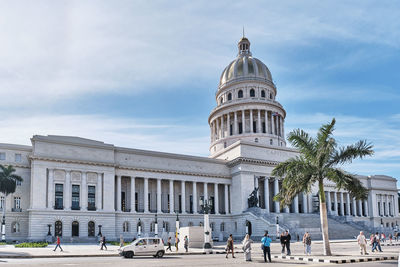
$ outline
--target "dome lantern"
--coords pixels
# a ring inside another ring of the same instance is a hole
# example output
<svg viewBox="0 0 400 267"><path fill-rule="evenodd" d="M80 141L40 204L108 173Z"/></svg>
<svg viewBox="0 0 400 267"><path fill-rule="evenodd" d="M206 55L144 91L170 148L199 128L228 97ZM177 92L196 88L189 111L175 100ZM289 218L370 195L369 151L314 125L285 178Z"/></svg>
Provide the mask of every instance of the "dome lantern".
<svg viewBox="0 0 400 267"><path fill-rule="evenodd" d="M251 56L250 47L250 42L247 38L243 36L240 40L238 44L239 54L240 55L247 55Z"/></svg>

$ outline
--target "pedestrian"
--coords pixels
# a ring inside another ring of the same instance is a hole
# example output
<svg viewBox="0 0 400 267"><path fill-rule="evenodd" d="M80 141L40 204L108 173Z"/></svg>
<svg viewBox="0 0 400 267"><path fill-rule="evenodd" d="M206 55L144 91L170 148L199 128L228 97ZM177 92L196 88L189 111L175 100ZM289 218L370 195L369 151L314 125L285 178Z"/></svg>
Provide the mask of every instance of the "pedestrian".
<svg viewBox="0 0 400 267"><path fill-rule="evenodd" d="M286 245L285 246L286 241L286 237L285 232L282 232L280 236L280 241L282 249L281 251L282 255L285 253L285 249Z"/></svg>
<svg viewBox="0 0 400 267"><path fill-rule="evenodd" d="M120 245L119 249L121 249L124 245L124 240L122 235L120 235Z"/></svg>
<svg viewBox="0 0 400 267"><path fill-rule="evenodd" d="M173 238L169 237L168 236L167 245L168 246L166 250L166 251L170 250L170 252L172 252L171 245L171 239Z"/></svg>
<svg viewBox="0 0 400 267"><path fill-rule="evenodd" d="M60 244L61 242L60 238L57 234L56 241L56 247L54 249L55 252L58 247L59 247L62 253L63 250Z"/></svg>
<svg viewBox="0 0 400 267"><path fill-rule="evenodd" d="M101 238L101 246L100 250L103 250L103 246L107 251L106 241L106 237L104 236L103 236Z"/></svg>
<svg viewBox="0 0 400 267"><path fill-rule="evenodd" d="M306 233L303 235L302 241L304 249L304 254L308 253L307 252L306 249L306 245L305 240L308 232L304 232Z"/></svg>
<svg viewBox="0 0 400 267"><path fill-rule="evenodd" d="M374 250L379 250L381 253L382 251L380 243L380 240L378 232L376 232L375 236L373 238L372 252L376 251Z"/></svg>
<svg viewBox="0 0 400 267"><path fill-rule="evenodd" d="M390 245L392 245L392 238L393 238L391 233L390 232L388 236Z"/></svg>
<svg viewBox="0 0 400 267"><path fill-rule="evenodd" d="M306 249L306 255L311 255L311 237L309 233L307 231L305 234L304 242Z"/></svg>
<svg viewBox="0 0 400 267"><path fill-rule="evenodd" d="M272 241L271 239L268 235L268 230L264 235L264 236L261 240L263 252L264 258L264 262L267 262L266 257L266 255L268 255L268 259L270 263L271 261L270 245Z"/></svg>
<svg viewBox="0 0 400 267"><path fill-rule="evenodd" d="M291 254L290 246L291 236L288 229L287 231L286 229L286 238L285 242L287 255L290 256Z"/></svg>
<svg viewBox="0 0 400 267"><path fill-rule="evenodd" d="M226 249L226 258L228 258L228 255L231 250L232 253L232 258L235 258L234 253L234 245L233 238L232 234L230 234L227 240Z"/></svg>
<svg viewBox="0 0 400 267"><path fill-rule="evenodd" d="M187 236L185 236L184 239L184 247L186 251L187 253L188 251L188 249L189 241Z"/></svg>
<svg viewBox="0 0 400 267"><path fill-rule="evenodd" d="M364 252L364 255L368 255L368 254L366 250L366 246L367 242L363 232L364 231L360 231L360 233L357 237L357 241L359 246L360 246L360 253L362 256Z"/></svg>
<svg viewBox="0 0 400 267"><path fill-rule="evenodd" d="M296 234L297 240L298 243L300 241L300 237L298 233Z"/></svg>
<svg viewBox="0 0 400 267"><path fill-rule="evenodd" d="M384 244L386 241L386 235L383 233L382 232L380 239L380 241L381 239Z"/></svg>
<svg viewBox="0 0 400 267"><path fill-rule="evenodd" d="M243 247L242 248L244 252L245 260L247 261L251 261L251 243L253 243L253 242L250 238L249 234L246 234L246 235L242 243Z"/></svg>
<svg viewBox="0 0 400 267"><path fill-rule="evenodd" d="M178 246L180 241L177 235L175 238L175 242L176 252L178 252Z"/></svg>

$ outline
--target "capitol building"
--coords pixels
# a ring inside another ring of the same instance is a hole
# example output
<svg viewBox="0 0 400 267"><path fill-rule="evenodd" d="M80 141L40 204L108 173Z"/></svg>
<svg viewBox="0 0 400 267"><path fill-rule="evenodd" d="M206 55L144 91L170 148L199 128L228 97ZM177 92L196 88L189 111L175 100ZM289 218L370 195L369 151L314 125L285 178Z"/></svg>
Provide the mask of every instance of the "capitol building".
<svg viewBox="0 0 400 267"><path fill-rule="evenodd" d="M52 236L60 235L64 241L87 242L94 241L100 231L108 240L117 239L122 235L127 240L137 236L140 223L143 235L154 236L156 214L160 234L168 235L175 231L175 222L178 214L181 226L202 226L204 218L202 204L205 198L211 203L210 223L213 238L225 239L230 233L236 238L242 238L246 232L259 237L267 230L275 236L278 222L281 230L286 229L299 234L309 231L317 238L321 236L317 188L313 188L312 193L296 195L291 205L283 207L272 199L281 187L281 179L270 174L278 163L298 155L297 151L286 146L285 135L285 109L278 101L278 92L268 68L263 62L252 55L249 40L244 37L239 40L237 57L223 70L215 97L217 106L211 111L208 121L210 128L210 157L202 157L120 147L98 141L73 136L35 135L31 138L31 146L12 144L0 144L0 164L14 166L24 181L17 185L15 193L1 197L0 208L6 208L6 240L44 240L50 231ZM369 190L368 200L356 201L344 190L337 190L334 185L326 182L325 186L331 238L351 238L362 229L366 231L395 231L400 223L399 210L399 197L396 179L385 175L357 176ZM259 200L258 207L248 208L248 197L256 187Z"/></svg>

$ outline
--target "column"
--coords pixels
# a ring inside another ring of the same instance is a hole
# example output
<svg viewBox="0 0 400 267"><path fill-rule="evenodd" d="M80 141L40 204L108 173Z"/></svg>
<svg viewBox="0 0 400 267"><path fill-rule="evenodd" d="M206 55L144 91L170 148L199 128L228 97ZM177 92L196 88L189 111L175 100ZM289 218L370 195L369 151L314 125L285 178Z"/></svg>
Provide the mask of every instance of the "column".
<svg viewBox="0 0 400 267"><path fill-rule="evenodd" d="M275 178L274 183L274 195L275 195L279 193L279 179L277 178ZM275 211L276 213L280 213L280 205L279 201L274 201Z"/></svg>
<svg viewBox="0 0 400 267"><path fill-rule="evenodd" d="M290 210L288 206L285 206L284 209L285 214L286 213L290 213Z"/></svg>
<svg viewBox="0 0 400 267"><path fill-rule="evenodd" d="M234 114L234 125L233 134L236 135L238 134L238 128L237 115L237 111L235 111Z"/></svg>
<svg viewBox="0 0 400 267"><path fill-rule="evenodd" d="M215 214L219 214L219 198L218 189L218 185L216 182L214 185L214 208Z"/></svg>
<svg viewBox="0 0 400 267"><path fill-rule="evenodd" d="M338 212L338 205L337 196L337 192L333 192L334 194L334 213L337 217L339 215Z"/></svg>
<svg viewBox="0 0 400 267"><path fill-rule="evenodd" d="M228 111L227 118L227 132L226 136L230 136L230 114Z"/></svg>
<svg viewBox="0 0 400 267"><path fill-rule="evenodd" d="M353 196L353 201L352 199L353 203L352 207L353 205L353 216L357 216L357 212L356 201L354 197Z"/></svg>
<svg viewBox="0 0 400 267"><path fill-rule="evenodd" d="M54 209L53 198L54 200L54 191L53 193L54 185L54 169L49 169L48 184L48 200L48 208L53 209Z"/></svg>
<svg viewBox="0 0 400 267"><path fill-rule="evenodd" d="M221 118L221 138L224 138L224 115L222 115Z"/></svg>
<svg viewBox="0 0 400 267"><path fill-rule="evenodd" d="M97 187L96 206L96 210L102 210L102 173L97 173Z"/></svg>
<svg viewBox="0 0 400 267"><path fill-rule="evenodd" d="M162 180L161 179L157 179L157 198L156 196L157 202L157 213L162 213L161 205L162 199L161 184Z"/></svg>
<svg viewBox="0 0 400 267"><path fill-rule="evenodd" d="M174 191L173 184L174 186L173 180L169 180L169 203L170 201L169 205L170 213L173 214L174 212Z"/></svg>
<svg viewBox="0 0 400 267"><path fill-rule="evenodd" d="M379 216L383 216L384 215L383 204L384 198L382 194L378 195L380 196L380 212Z"/></svg>
<svg viewBox="0 0 400 267"><path fill-rule="evenodd" d="M303 213L308 213L308 205L307 200L307 196L303 191L302 195L302 199Z"/></svg>
<svg viewBox="0 0 400 267"><path fill-rule="evenodd" d="M71 172L70 170L66 170L66 174L65 189L65 196L64 207L66 210L70 210L71 206Z"/></svg>
<svg viewBox="0 0 400 267"><path fill-rule="evenodd" d="M136 192L135 181L135 177L131 177L131 212L135 213L136 211Z"/></svg>
<svg viewBox="0 0 400 267"><path fill-rule="evenodd" d="M257 133L261 133L262 132L261 125L261 112L259 108L257 111L258 112L257 115L258 115L257 120Z"/></svg>
<svg viewBox="0 0 400 267"><path fill-rule="evenodd" d="M332 214L331 201L330 191L326 191L326 197L327 195L326 201L328 209L328 213L329 215Z"/></svg>
<svg viewBox="0 0 400 267"><path fill-rule="evenodd" d="M359 216L363 216L362 209L362 201L360 200L356 201L358 202L358 212Z"/></svg>
<svg viewBox="0 0 400 267"><path fill-rule="evenodd" d="M250 111L250 133L253 133L253 110L252 109L248 110Z"/></svg>
<svg viewBox="0 0 400 267"><path fill-rule="evenodd" d="M203 194L204 200L208 200L208 191L207 184L208 183L204 182L203 190Z"/></svg>
<svg viewBox="0 0 400 267"><path fill-rule="evenodd" d="M268 110L265 110L265 122L266 132L268 135L271 131L271 127L269 123L268 112Z"/></svg>
<svg viewBox="0 0 400 267"><path fill-rule="evenodd" d="M395 217L396 216L395 211L396 203L395 205L396 201L395 198L392 194L391 198L392 202L391 209L392 207L392 217Z"/></svg>
<svg viewBox="0 0 400 267"><path fill-rule="evenodd" d="M346 208L347 212L346 212L348 216L351 214L350 209L350 194L348 193L346 193Z"/></svg>
<svg viewBox="0 0 400 267"><path fill-rule="evenodd" d="M181 202L182 212L183 214L186 213L186 204L185 206L186 202L185 189L185 181L181 181Z"/></svg>
<svg viewBox="0 0 400 267"><path fill-rule="evenodd" d="M224 190L225 206L225 214L229 214L229 206L228 191L228 184L225 184L224 186Z"/></svg>
<svg viewBox="0 0 400 267"><path fill-rule="evenodd" d="M193 191L192 195L193 201L193 214L197 214L197 186L196 182L193 182Z"/></svg>
<svg viewBox="0 0 400 267"><path fill-rule="evenodd" d="M265 177L264 184L264 198L265 208L267 213L270 213L269 198L269 181L268 177Z"/></svg>
<svg viewBox="0 0 400 267"><path fill-rule="evenodd" d="M343 216L345 215L344 210L344 203L343 192L340 192L340 215Z"/></svg>
<svg viewBox="0 0 400 267"><path fill-rule="evenodd" d="M144 199L144 213L148 213L149 211L149 205L148 188L148 178L145 177L144 180L144 197L143 195Z"/></svg>
<svg viewBox="0 0 400 267"><path fill-rule="evenodd" d="M243 135L246 131L245 122L245 112L246 111L242 110L242 133Z"/></svg>
<svg viewBox="0 0 400 267"><path fill-rule="evenodd" d="M294 204L293 202L294 208L294 213L297 213L295 214L299 213L299 208L298 210L299 205L298 200L298 196L297 194L294 198Z"/></svg>
<svg viewBox="0 0 400 267"><path fill-rule="evenodd" d="M365 216L368 217L369 216L368 205L368 201L366 200L363 201L364 203Z"/></svg>
<svg viewBox="0 0 400 267"><path fill-rule="evenodd" d="M87 182L87 174L86 172L82 172L82 182L81 187L82 185L82 191L81 189L82 194L81 201L82 199L81 207L83 211L87 210L88 200L88 194L87 187L88 189Z"/></svg>
<svg viewBox="0 0 400 267"><path fill-rule="evenodd" d="M282 126L282 138L285 139L284 128L284 118L282 118L282 123L281 128Z"/></svg>
<svg viewBox="0 0 400 267"><path fill-rule="evenodd" d="M389 214L389 210L388 205L389 207L388 202L388 195L385 195L385 204L386 202L385 209L385 213L387 217Z"/></svg>
<svg viewBox="0 0 400 267"><path fill-rule="evenodd" d="M275 119L274 121L275 115L274 117L272 110L271 113L271 121L272 135L275 135Z"/></svg>
<svg viewBox="0 0 400 267"><path fill-rule="evenodd" d="M119 174L117 177L117 188L116 192L117 196L116 210L119 211L121 211L121 177Z"/></svg>
<svg viewBox="0 0 400 267"><path fill-rule="evenodd" d="M220 138L220 124L218 122L218 117L216 120L216 139L219 140Z"/></svg>

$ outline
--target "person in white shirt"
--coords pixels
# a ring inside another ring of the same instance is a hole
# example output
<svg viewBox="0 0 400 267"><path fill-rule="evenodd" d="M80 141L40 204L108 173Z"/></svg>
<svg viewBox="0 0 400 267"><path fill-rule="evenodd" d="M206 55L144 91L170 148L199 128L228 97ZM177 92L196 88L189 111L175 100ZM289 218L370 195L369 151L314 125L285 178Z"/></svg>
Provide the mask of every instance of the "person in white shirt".
<svg viewBox="0 0 400 267"><path fill-rule="evenodd" d="M362 256L364 251L364 255L368 255L368 253L366 251L366 246L367 242L364 234L363 231L360 231L360 233L357 237L357 241L360 247L360 252Z"/></svg>

